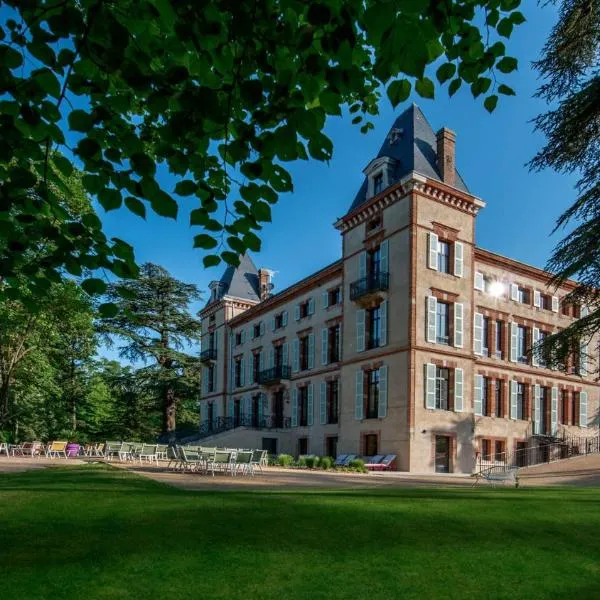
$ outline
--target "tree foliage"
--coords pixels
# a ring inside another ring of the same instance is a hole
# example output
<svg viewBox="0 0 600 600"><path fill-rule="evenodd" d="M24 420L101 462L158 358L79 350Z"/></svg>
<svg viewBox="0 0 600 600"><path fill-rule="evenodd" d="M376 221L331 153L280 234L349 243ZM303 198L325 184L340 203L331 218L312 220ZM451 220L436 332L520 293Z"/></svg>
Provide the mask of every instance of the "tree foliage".
<svg viewBox="0 0 600 600"><path fill-rule="evenodd" d="M345 107L365 134L374 126L368 119L377 113L382 88L394 106L406 100L413 88L421 97L432 98L437 88L446 85L451 96L464 84L493 112L499 95L515 93L501 79L517 68L517 60L507 55L504 41L525 18L517 9L521 0L321 0L313 3L296 0L208 0L192 2L169 0L2 0L3 18L0 30L0 272L9 287L16 287L14 255L29 251L34 254L50 242L54 250L28 266L27 281L34 293L40 293L64 271L77 275L88 269L105 268L124 278L137 274L132 249L120 240L106 241L97 218L92 213L75 220L60 207L56 191L77 165L84 173L80 183L107 212L124 207L144 219L149 209L162 217L176 218L182 203L191 208L191 225L203 231L194 237L194 246L208 251L203 264L237 263L242 252L259 250L261 224L271 220L271 206L294 187L284 163L300 159L330 160L333 142L323 133L327 117L341 114ZM170 172L178 181L170 190L158 174ZM102 291L97 278L87 285L90 292Z"/></svg>
<svg viewBox="0 0 600 600"><path fill-rule="evenodd" d="M578 196L566 211L558 218L555 231L569 226L573 229L557 245L547 265L548 270L555 273L552 283L559 286L571 278L578 280L578 285L564 300L588 307L587 314L559 333L548 337L543 348L547 361L554 364L566 364L569 356L580 352L582 343L587 344L593 335L600 330L600 43L600 2L596 0L561 0L559 18L548 39L541 58L535 65L543 81L537 94L552 104L553 108L535 119L536 128L545 134L548 141L531 162L531 168L538 170L550 167L561 173L577 173L579 177L576 189Z"/></svg>
<svg viewBox="0 0 600 600"><path fill-rule="evenodd" d="M102 319L99 326L109 344L115 336L125 342L120 348L121 356L132 361L152 362L151 369L146 373L161 400L164 434L175 435L177 406L183 398L195 397L199 393L200 377L199 360L190 351L192 345L199 342L200 322L189 313L190 304L201 297L195 285L181 282L170 276L166 270L149 262L141 267L140 274L136 280L110 285L107 294L109 300L113 301L118 308L117 314Z"/></svg>

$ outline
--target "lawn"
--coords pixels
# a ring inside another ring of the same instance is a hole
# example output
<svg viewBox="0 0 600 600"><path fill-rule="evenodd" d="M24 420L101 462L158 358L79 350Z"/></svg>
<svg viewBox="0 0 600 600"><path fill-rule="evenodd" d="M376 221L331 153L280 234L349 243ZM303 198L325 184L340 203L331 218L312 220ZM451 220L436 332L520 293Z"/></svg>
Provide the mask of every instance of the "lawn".
<svg viewBox="0 0 600 600"><path fill-rule="evenodd" d="M457 489L247 492L193 492L176 490L107 466L87 465L0 476L0 599L5 600L73 600L120 599L149 600L288 599L505 598L598 598L600 579L600 489Z"/></svg>

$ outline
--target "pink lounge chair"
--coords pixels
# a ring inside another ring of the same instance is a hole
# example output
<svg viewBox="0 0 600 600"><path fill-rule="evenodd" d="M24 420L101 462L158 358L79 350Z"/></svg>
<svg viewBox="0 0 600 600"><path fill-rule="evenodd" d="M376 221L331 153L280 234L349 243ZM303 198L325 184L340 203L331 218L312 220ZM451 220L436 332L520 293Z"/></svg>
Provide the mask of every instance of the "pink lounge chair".
<svg viewBox="0 0 600 600"><path fill-rule="evenodd" d="M391 454L387 455L380 460L380 462L374 463L368 463L364 465L370 470L377 471L391 470L394 463L398 455Z"/></svg>

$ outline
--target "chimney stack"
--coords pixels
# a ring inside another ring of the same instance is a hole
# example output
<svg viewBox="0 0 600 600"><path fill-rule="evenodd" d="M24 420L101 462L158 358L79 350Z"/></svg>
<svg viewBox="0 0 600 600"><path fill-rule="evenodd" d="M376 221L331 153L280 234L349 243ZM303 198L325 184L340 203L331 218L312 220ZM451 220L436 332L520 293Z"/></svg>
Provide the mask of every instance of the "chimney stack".
<svg viewBox="0 0 600 600"><path fill-rule="evenodd" d="M271 294L273 287L272 281L273 271L263 268L258 269L259 284L260 296L260 300L262 301L268 298Z"/></svg>
<svg viewBox="0 0 600 600"><path fill-rule="evenodd" d="M438 166L441 176L442 181L450 186L455 186L455 175L456 171L455 162L455 144L456 136L455 132L447 128L443 127L437 133L437 154Z"/></svg>

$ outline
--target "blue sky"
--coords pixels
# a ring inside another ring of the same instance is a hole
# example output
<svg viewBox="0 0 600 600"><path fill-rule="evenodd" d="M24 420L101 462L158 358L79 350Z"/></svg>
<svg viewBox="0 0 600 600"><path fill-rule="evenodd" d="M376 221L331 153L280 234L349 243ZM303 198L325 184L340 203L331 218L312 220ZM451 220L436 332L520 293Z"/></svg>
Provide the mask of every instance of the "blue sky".
<svg viewBox="0 0 600 600"><path fill-rule="evenodd" d="M295 191L282 197L273 210L273 222L266 225L261 233L263 244L260 254L253 255L256 265L274 269L277 292L341 256L341 237L331 224L346 212L362 180L362 170L376 154L395 117L413 100L419 105L435 130L444 125L457 132L457 165L471 192L486 201L487 206L478 216L476 234L479 246L543 268L559 235L550 236L555 220L573 199L575 178L550 172L530 173L525 163L543 146L544 138L533 131L531 119L546 109L545 103L532 97L539 83L530 63L538 58L548 33L557 18L553 4L543 8L534 2L526 2L522 8L528 21L517 29L507 44L508 53L519 58L519 71L505 79L517 92L517 97L502 97L495 112L491 116L483 107L482 98L474 100L467 89L461 89L452 99L448 98L446 90L436 90L436 100L426 100L414 96L394 111L386 97L382 98L379 116L374 120L375 129L364 135L345 116L328 120L326 132L334 143L334 155L329 164L312 161L286 164L293 176ZM187 211L182 210L177 222L152 216L145 222L122 209L102 216L108 235L121 237L134 245L138 262L152 261L162 265L175 277L198 285L201 290L207 291L209 282L220 277L224 267L205 270L202 265L202 251L192 249L192 238L199 228L190 228Z"/></svg>

